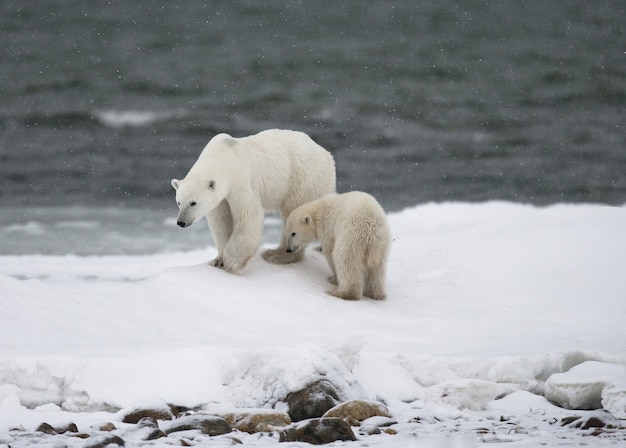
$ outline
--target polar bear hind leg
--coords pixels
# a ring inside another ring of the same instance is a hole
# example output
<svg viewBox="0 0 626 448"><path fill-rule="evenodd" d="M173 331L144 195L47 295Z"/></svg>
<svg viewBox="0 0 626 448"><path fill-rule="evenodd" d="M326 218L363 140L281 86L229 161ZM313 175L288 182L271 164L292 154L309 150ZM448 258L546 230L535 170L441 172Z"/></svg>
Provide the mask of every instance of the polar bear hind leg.
<svg viewBox="0 0 626 448"><path fill-rule="evenodd" d="M387 297L384 291L385 271L384 266L385 265L381 264L375 267L368 268L366 273L365 280L364 295L373 299L378 300L383 300Z"/></svg>
<svg viewBox="0 0 626 448"><path fill-rule="evenodd" d="M364 295L376 300L383 300L387 297L384 291L386 271L386 264L388 256L388 247L386 243L386 239L383 235L380 239L376 239L366 248L365 261L366 268L365 278Z"/></svg>
<svg viewBox="0 0 626 448"><path fill-rule="evenodd" d="M363 256L362 249L356 245L343 246L337 243L332 254L338 286L325 291L329 294L347 300L359 300L363 294L363 289L365 273L365 267L363 263Z"/></svg>

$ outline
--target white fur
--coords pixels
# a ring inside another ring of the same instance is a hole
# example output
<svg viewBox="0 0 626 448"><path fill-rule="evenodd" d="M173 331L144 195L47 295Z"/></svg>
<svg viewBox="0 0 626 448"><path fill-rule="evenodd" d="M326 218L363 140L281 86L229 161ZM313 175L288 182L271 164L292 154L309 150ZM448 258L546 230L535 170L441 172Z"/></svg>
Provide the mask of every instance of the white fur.
<svg viewBox="0 0 626 448"><path fill-rule="evenodd" d="M295 209L288 218L284 231L287 241L287 251L295 253L304 252L305 247L314 240L319 241L333 274L329 281L338 286L326 292L332 295L348 300L358 300L363 295L379 300L385 299L385 277L387 261L391 242L391 236L385 213L379 203L369 194L356 191L342 194L330 194Z"/></svg>
<svg viewBox="0 0 626 448"><path fill-rule="evenodd" d="M248 137L234 138L226 134L219 134L210 140L183 180L172 179L171 183L176 191L176 200L179 207L178 224L185 228L205 216L207 220L219 253L210 263L234 273L242 272L250 258L255 254L262 240L263 223L265 212L280 212L284 222L294 208L305 203L335 191L336 177L333 156L304 133L294 131L271 129ZM263 257L270 262L283 263L298 261L302 258L302 254L290 254L286 252L286 241L282 239L277 249L264 252Z"/></svg>

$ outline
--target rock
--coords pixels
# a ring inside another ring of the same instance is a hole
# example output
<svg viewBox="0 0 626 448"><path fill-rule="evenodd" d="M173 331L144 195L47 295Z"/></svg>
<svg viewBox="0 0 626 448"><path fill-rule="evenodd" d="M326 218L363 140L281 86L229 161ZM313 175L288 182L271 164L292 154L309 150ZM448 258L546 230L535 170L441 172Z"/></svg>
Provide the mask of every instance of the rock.
<svg viewBox="0 0 626 448"><path fill-rule="evenodd" d="M224 418L212 415L196 414L181 417L171 422L165 429L166 434L170 434L174 432L193 430L198 430L205 434L213 436L229 433L233 430Z"/></svg>
<svg viewBox="0 0 626 448"><path fill-rule="evenodd" d="M371 435L380 434L381 432L380 428L374 425L368 424L362 424L359 429L359 433L366 435Z"/></svg>
<svg viewBox="0 0 626 448"><path fill-rule="evenodd" d="M310 384L303 389L289 394L285 399L288 406L288 414L292 421L295 422L307 419L320 417L339 402L338 394L334 386L328 380L321 380Z"/></svg>
<svg viewBox="0 0 626 448"><path fill-rule="evenodd" d="M55 435L64 434L68 432L74 433L78 433L78 427L73 423L68 423L67 425L58 427L53 427L47 423L43 422L45 423L40 424L36 431L51 435Z"/></svg>
<svg viewBox="0 0 626 448"><path fill-rule="evenodd" d="M155 440L163 437L167 437L167 435L164 431L160 429L157 422L151 417L145 417L139 421L136 426L131 429L125 436L128 439L143 441Z"/></svg>
<svg viewBox="0 0 626 448"><path fill-rule="evenodd" d="M117 429L114 423L110 422L104 424L99 427L99 430L105 432L109 432L113 431Z"/></svg>
<svg viewBox="0 0 626 448"><path fill-rule="evenodd" d="M107 434L108 435L97 436L89 439L83 448L112 448L113 446L117 446L121 447L125 446L125 441L117 435Z"/></svg>
<svg viewBox="0 0 626 448"><path fill-rule="evenodd" d="M37 432L41 432L46 434L53 435L58 434L53 427L49 424L44 422L39 425L36 429Z"/></svg>
<svg viewBox="0 0 626 448"><path fill-rule="evenodd" d="M175 417L170 407L164 407L162 408L157 408L135 409L124 415L122 422L127 423L136 424L142 419L147 417L151 418L155 420L171 420Z"/></svg>
<svg viewBox="0 0 626 448"><path fill-rule="evenodd" d="M397 421L389 417L385 416L373 416L361 422L361 424L368 424L376 426L380 428L383 427L388 427L398 423Z"/></svg>
<svg viewBox="0 0 626 448"><path fill-rule="evenodd" d="M569 416L561 419L560 427L561 426L579 427L582 425L581 416Z"/></svg>
<svg viewBox="0 0 626 448"><path fill-rule="evenodd" d="M359 400L352 400L337 405L325 412L322 417L335 417L343 419L349 422L349 423L354 421L359 422L377 416L390 418L390 414L386 406L378 402Z"/></svg>
<svg viewBox="0 0 626 448"><path fill-rule="evenodd" d="M230 426L234 429L252 434L258 432L269 432L288 425L292 423L288 414L272 409L253 409L249 410L238 410L234 412L216 414L220 417L224 418Z"/></svg>
<svg viewBox="0 0 626 448"><path fill-rule="evenodd" d="M280 434L280 442L304 442L316 445L331 443L337 441L355 441L356 438L350 426L344 421L338 418L315 418L293 424L285 429Z"/></svg>
<svg viewBox="0 0 626 448"><path fill-rule="evenodd" d="M360 427L359 431L364 434L372 435L373 434L379 434L382 428L386 431L392 425L397 424L397 421L391 418L384 416L374 416L364 420L360 422Z"/></svg>
<svg viewBox="0 0 626 448"><path fill-rule="evenodd" d="M585 417L577 416L568 416L561 419L561 426L584 429L601 428L613 429L619 427L619 422L611 413L604 411L598 411L589 414Z"/></svg>
<svg viewBox="0 0 626 448"><path fill-rule="evenodd" d="M199 409L194 409L187 407L168 403L168 405L174 417L178 417L182 415L180 414L185 414L193 411L197 411Z"/></svg>

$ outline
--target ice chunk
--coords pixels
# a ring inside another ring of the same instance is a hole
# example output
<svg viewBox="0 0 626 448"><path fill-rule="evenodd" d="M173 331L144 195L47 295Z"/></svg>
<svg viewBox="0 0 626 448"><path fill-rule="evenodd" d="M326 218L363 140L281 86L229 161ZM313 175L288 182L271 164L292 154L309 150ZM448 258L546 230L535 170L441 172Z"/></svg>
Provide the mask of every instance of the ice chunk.
<svg viewBox="0 0 626 448"><path fill-rule="evenodd" d="M574 367L567 372L554 374L549 377L545 386L545 398L565 408L572 409L598 409L603 408L615 415L624 414L624 407L626 403L626 366L615 364L593 361L588 361Z"/></svg>

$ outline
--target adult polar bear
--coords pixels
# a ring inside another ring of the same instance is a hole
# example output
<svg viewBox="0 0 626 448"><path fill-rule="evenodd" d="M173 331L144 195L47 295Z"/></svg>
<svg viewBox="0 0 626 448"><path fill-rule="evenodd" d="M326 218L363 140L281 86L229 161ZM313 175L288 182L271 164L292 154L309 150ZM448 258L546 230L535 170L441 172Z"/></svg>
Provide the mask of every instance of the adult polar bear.
<svg viewBox="0 0 626 448"><path fill-rule="evenodd" d="M177 224L182 227L187 227L203 217L207 219L218 253L217 257L209 263L233 273L241 273L262 242L264 216L266 212L279 211L284 224L291 211L303 204L336 191L335 163L331 154L302 132L274 129L270 129L248 137L234 138L227 134L218 134L210 140L183 180L172 179L171 184L176 191L176 199L179 209ZM295 262L302 259L303 253L287 253L284 234L277 249L265 251L262 255L265 260L279 264Z"/></svg>

